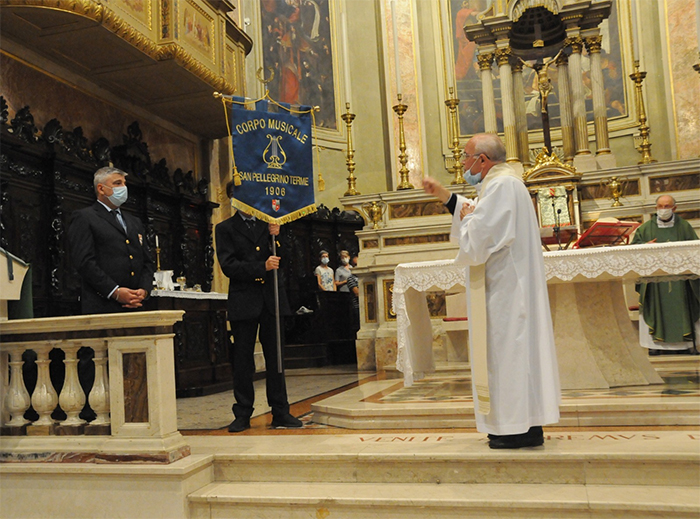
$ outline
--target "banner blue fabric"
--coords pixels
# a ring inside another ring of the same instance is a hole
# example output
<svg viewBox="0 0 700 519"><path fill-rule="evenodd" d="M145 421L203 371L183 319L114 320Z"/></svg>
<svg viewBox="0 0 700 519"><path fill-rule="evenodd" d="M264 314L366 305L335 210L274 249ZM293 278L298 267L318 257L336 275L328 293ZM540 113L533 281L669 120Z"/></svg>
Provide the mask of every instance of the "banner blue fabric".
<svg viewBox="0 0 700 519"><path fill-rule="evenodd" d="M233 186L232 206L269 223L284 224L316 211L313 178L311 118L310 112L296 115L280 108L280 113L255 110L233 109L231 113L231 127L234 161L241 180L241 186ZM309 110L309 107L300 107L299 111Z"/></svg>

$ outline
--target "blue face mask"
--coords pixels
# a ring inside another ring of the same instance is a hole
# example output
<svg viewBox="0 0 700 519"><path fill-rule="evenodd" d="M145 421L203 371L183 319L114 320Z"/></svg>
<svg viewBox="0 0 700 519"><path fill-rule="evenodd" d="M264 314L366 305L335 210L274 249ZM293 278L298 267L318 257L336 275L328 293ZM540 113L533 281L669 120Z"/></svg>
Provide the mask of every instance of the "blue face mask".
<svg viewBox="0 0 700 519"><path fill-rule="evenodd" d="M115 205L116 207L120 207L127 200L128 196L128 191L126 186L118 186L113 188L113 193L107 197L111 203Z"/></svg>
<svg viewBox="0 0 700 519"><path fill-rule="evenodd" d="M467 183L473 186L475 186L482 181L482 173L472 174L471 169L476 163L476 160L469 169L464 172L464 178Z"/></svg>
<svg viewBox="0 0 700 519"><path fill-rule="evenodd" d="M466 182L473 186L475 186L479 183L481 182L481 173L473 174L471 172L471 168L464 173L464 178Z"/></svg>

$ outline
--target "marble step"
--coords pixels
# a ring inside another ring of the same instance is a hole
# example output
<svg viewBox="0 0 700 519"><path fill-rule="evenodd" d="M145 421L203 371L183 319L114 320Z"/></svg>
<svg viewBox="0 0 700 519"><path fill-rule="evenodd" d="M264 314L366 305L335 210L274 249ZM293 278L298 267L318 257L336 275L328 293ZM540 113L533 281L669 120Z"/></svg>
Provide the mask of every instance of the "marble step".
<svg viewBox="0 0 700 519"><path fill-rule="evenodd" d="M483 445L483 452L466 453L454 450L403 453L397 452L317 453L301 448L295 453L279 451L271 455L253 452L236 454L226 453L215 454L214 479L220 482L262 482L269 483L278 481L316 483L326 482L349 483L416 484L420 483L443 484L572 484L603 485L610 482L620 485L654 486L659 485L700 488L700 452L608 452L547 452L539 448L516 451L493 451Z"/></svg>
<svg viewBox="0 0 700 519"><path fill-rule="evenodd" d="M445 519L469 518L606 519L696 519L700 514L700 496L696 487L529 484L410 484L388 483L380 485L372 483L246 483L219 482L208 485L188 496L190 519L218 518L222 517L247 519L251 517L297 519L314 517L340 519L414 519L436 518Z"/></svg>

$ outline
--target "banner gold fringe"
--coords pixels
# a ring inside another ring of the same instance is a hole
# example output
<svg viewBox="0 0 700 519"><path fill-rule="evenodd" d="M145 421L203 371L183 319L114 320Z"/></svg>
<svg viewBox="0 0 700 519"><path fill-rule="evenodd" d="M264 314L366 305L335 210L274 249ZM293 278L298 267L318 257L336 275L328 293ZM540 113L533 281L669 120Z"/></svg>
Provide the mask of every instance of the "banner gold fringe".
<svg viewBox="0 0 700 519"><path fill-rule="evenodd" d="M238 200L231 198L231 206L236 209L254 216L259 219L267 223L282 225L296 220L305 216L316 212L317 210L316 204L312 204L303 208L299 209L280 218L274 218Z"/></svg>

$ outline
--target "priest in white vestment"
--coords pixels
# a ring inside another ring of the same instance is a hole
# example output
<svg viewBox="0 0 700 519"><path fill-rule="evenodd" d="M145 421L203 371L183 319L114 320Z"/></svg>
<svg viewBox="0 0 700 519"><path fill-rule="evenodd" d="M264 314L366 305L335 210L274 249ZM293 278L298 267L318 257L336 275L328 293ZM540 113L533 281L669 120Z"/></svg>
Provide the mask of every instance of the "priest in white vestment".
<svg viewBox="0 0 700 519"><path fill-rule="evenodd" d="M466 143L464 157L465 179L477 188L479 195L477 203L451 193L431 177L423 181L425 191L438 197L453 213L452 237L459 240L460 250L456 261L466 264L469 283L468 298L472 379L477 431L488 433L490 448L516 448L542 445L544 441L542 426L558 422L561 397L558 370L539 229L531 198L521 178L505 161L505 148L499 137L493 134L477 134ZM475 302L479 281L474 274L482 271L481 282L486 318ZM487 328L482 332L484 356L478 350L479 325L483 328L484 320ZM476 373L481 368L488 387L479 388ZM474 364L485 357L487 369Z"/></svg>

